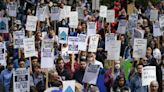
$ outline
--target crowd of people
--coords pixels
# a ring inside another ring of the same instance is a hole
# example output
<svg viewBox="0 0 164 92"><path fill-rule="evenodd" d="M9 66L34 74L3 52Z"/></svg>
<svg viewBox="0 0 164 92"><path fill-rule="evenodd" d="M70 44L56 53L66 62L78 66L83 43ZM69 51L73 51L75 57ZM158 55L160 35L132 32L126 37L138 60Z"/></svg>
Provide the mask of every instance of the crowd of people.
<svg viewBox="0 0 164 92"><path fill-rule="evenodd" d="M54 68L48 70L48 88L53 87L57 87L62 88L63 82L61 81L70 80L76 80L75 92L164 92L164 33L163 35L164 29L160 28L161 36L153 36L153 25L155 22L159 22L159 20L153 21L150 20L150 10L158 10L158 18L163 16L164 10L164 1L162 1L156 5L155 5L148 0L148 7L144 10L141 5L136 4L134 1L120 0L115 0L114 5L112 8L115 12L115 22L110 23L106 22L106 18L99 17L99 10L92 10L92 3L89 2L89 0L47 0L0 0L0 20L4 17L9 18L8 25L9 33L0 33L0 43L5 43L5 47L6 65L3 65L0 60L0 92L13 92L13 73L14 69L21 68L30 68L30 92L43 92L47 89L46 84L46 70L41 68L41 49L42 41L46 39L53 40L54 44ZM79 34L87 34L87 22L96 22L96 34L99 35L99 39L97 48L97 52L79 51L78 54L70 53L68 55L68 44L63 44L59 43L58 35L59 33L59 27L65 27L69 28L68 36L76 36ZM133 39L131 31L129 31L127 26L125 34L121 34L117 32L118 25L120 20L124 20L128 21L128 13L127 4L134 4L134 9L133 13L138 15L137 25L135 29L139 29L144 31L143 37L139 37L137 38L147 39L146 55L141 58L137 58L133 56L133 46L132 41ZM75 11L77 6L83 8L83 19L79 19L77 28L73 30L69 26L69 17L61 20L53 21L51 20L50 11L52 7L57 7L61 9L66 5L71 6L71 10ZM25 31L25 38L35 38L35 48L38 53L37 55L30 58L25 58L24 49L20 49L14 48L13 33L17 31ZM117 34L117 39L121 41L120 54L120 60L107 60L108 54L105 48L105 40L106 34L110 34L112 33ZM44 21L37 21L37 26L35 31L25 30L27 18L27 16L35 16L37 11L37 7L47 6L49 13ZM83 77L85 73L86 68L88 64L99 65L100 68L96 84L89 84L83 82ZM145 66L156 66L156 80L152 81L149 86L142 86L142 71ZM17 9L16 16L12 17L8 15L8 5L16 3ZM128 71L128 76L126 77L123 64L126 60L131 63L132 67ZM45 35L42 33L46 33Z"/></svg>

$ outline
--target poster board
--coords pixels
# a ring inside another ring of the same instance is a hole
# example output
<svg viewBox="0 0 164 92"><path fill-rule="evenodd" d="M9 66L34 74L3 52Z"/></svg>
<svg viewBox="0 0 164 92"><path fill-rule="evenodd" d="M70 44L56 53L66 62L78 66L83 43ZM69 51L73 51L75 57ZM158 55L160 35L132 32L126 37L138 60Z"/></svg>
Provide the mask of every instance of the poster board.
<svg viewBox="0 0 164 92"><path fill-rule="evenodd" d="M5 45L3 42L0 42L0 64L6 66L7 65L6 58Z"/></svg>
<svg viewBox="0 0 164 92"><path fill-rule="evenodd" d="M36 31L37 21L37 17L35 16L29 16L28 14L27 19L26 26L26 30L31 31Z"/></svg>
<svg viewBox="0 0 164 92"><path fill-rule="evenodd" d="M9 32L8 19L9 18L0 17L0 33L8 33Z"/></svg>
<svg viewBox="0 0 164 92"><path fill-rule="evenodd" d="M107 6L105 6L101 5L100 8L100 15L98 16L105 18L107 17Z"/></svg>
<svg viewBox="0 0 164 92"><path fill-rule="evenodd" d="M88 52L97 52L98 43L99 39L99 35L92 35L91 37L90 35L89 42Z"/></svg>
<svg viewBox="0 0 164 92"><path fill-rule="evenodd" d="M25 32L23 31L15 31L14 33L13 31L13 36L14 42L13 40L14 44L14 48L23 48L24 46L23 40L25 37Z"/></svg>
<svg viewBox="0 0 164 92"><path fill-rule="evenodd" d="M107 51L108 50L108 46L110 43L110 41L117 40L117 35L113 33L106 33L105 36L105 50Z"/></svg>
<svg viewBox="0 0 164 92"><path fill-rule="evenodd" d="M124 34L125 34L127 26L127 21L125 20L120 20L119 23L117 30L117 33Z"/></svg>
<svg viewBox="0 0 164 92"><path fill-rule="evenodd" d="M87 25L87 35L90 36L92 35L96 35L96 22L88 22Z"/></svg>
<svg viewBox="0 0 164 92"><path fill-rule="evenodd" d="M50 16L52 21L55 21L59 20L60 14L60 8L58 7L51 7L51 12Z"/></svg>
<svg viewBox="0 0 164 92"><path fill-rule="evenodd" d="M68 52L69 54L73 53L74 54L78 54L78 37L70 36L68 38Z"/></svg>
<svg viewBox="0 0 164 92"><path fill-rule="evenodd" d="M61 92L75 92L75 80L70 80L68 81L62 81L63 85L63 91Z"/></svg>
<svg viewBox="0 0 164 92"><path fill-rule="evenodd" d="M87 50L87 46L88 36L84 34L78 34L78 47L80 48L77 48L81 51L86 51Z"/></svg>
<svg viewBox="0 0 164 92"><path fill-rule="evenodd" d="M59 36L58 34L59 38L59 43L64 44L66 44L68 41L68 30L70 30L66 27L59 27Z"/></svg>
<svg viewBox="0 0 164 92"><path fill-rule="evenodd" d="M71 16L69 18L69 27L73 28L77 28L78 24L78 12L76 11L71 11L70 14Z"/></svg>
<svg viewBox="0 0 164 92"><path fill-rule="evenodd" d="M111 23L115 22L115 11L113 10L107 10L107 13L106 22Z"/></svg>

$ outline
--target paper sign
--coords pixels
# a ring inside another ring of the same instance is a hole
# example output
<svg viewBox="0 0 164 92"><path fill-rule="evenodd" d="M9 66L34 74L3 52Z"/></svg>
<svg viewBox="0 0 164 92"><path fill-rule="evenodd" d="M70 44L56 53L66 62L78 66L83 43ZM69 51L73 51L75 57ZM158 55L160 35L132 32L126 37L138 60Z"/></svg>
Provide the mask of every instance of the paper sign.
<svg viewBox="0 0 164 92"><path fill-rule="evenodd" d="M136 29L134 29L133 32L133 38L144 38L144 32L145 34L144 30Z"/></svg>
<svg viewBox="0 0 164 92"><path fill-rule="evenodd" d="M59 43L63 44L67 43L68 39L67 40L68 36L68 28L66 27L59 27Z"/></svg>
<svg viewBox="0 0 164 92"><path fill-rule="evenodd" d="M14 70L13 75L13 83L14 87L13 85L14 91L15 92L30 92L30 77L29 73L30 75L29 69L23 68L16 68L18 69Z"/></svg>
<svg viewBox="0 0 164 92"><path fill-rule="evenodd" d="M110 41L117 40L117 35L113 33L107 33L105 36L105 50L107 51L108 50L108 46L110 43Z"/></svg>
<svg viewBox="0 0 164 92"><path fill-rule="evenodd" d="M127 21L125 20L120 20L119 23L117 31L117 33L124 34L125 34L127 25Z"/></svg>
<svg viewBox="0 0 164 92"><path fill-rule="evenodd" d="M8 6L8 15L12 17L16 17L17 13L17 7L16 3L9 3Z"/></svg>
<svg viewBox="0 0 164 92"><path fill-rule="evenodd" d="M59 20L60 14L60 8L58 7L52 7L51 10L51 15L50 13L51 19L52 21L57 20Z"/></svg>
<svg viewBox="0 0 164 92"><path fill-rule="evenodd" d="M156 81L156 67L154 66L147 66L143 67L142 73L143 71L142 76L142 86L146 86L151 84L150 83L153 81Z"/></svg>
<svg viewBox="0 0 164 92"><path fill-rule="evenodd" d="M54 64L54 49L52 48L42 48L41 51L41 68L53 68Z"/></svg>
<svg viewBox="0 0 164 92"><path fill-rule="evenodd" d="M92 10L99 10L100 4L100 0L92 0Z"/></svg>
<svg viewBox="0 0 164 92"><path fill-rule="evenodd" d="M155 22L157 23L153 23L153 36L156 37L163 35L162 34L160 30L160 27L159 22Z"/></svg>
<svg viewBox="0 0 164 92"><path fill-rule="evenodd" d="M79 19L83 20L84 16L83 9L82 7L78 7L77 6L76 11L78 11L78 19Z"/></svg>
<svg viewBox="0 0 164 92"><path fill-rule="evenodd" d="M90 36L89 41L88 53L89 52L97 52L97 48L99 39L99 35L92 35L94 36Z"/></svg>
<svg viewBox="0 0 164 92"><path fill-rule="evenodd" d="M106 18L107 16L107 6L100 6L100 17Z"/></svg>
<svg viewBox="0 0 164 92"><path fill-rule="evenodd" d="M64 5L65 17L66 18L70 17L71 16L73 15L70 15L71 10L71 6L68 6Z"/></svg>
<svg viewBox="0 0 164 92"><path fill-rule="evenodd" d="M94 22L88 22L87 25L87 34L88 36L92 35L96 35L96 23Z"/></svg>
<svg viewBox="0 0 164 92"><path fill-rule="evenodd" d="M26 29L26 30L31 31L36 31L37 19L37 17L35 16L27 16Z"/></svg>
<svg viewBox="0 0 164 92"><path fill-rule="evenodd" d="M24 37L25 39L25 32L23 31L16 31L13 33L14 43L14 48L23 48L24 47L23 42Z"/></svg>
<svg viewBox="0 0 164 92"><path fill-rule="evenodd" d="M51 87L47 89L43 92L62 92L62 89L61 89L57 87Z"/></svg>
<svg viewBox="0 0 164 92"><path fill-rule="evenodd" d="M135 5L133 4L128 4L127 7L127 14L130 15L134 12L135 8Z"/></svg>
<svg viewBox="0 0 164 92"><path fill-rule="evenodd" d="M6 60L6 59L5 56L6 58L5 53L5 44L1 42L0 43L0 64L6 66L7 65Z"/></svg>
<svg viewBox="0 0 164 92"><path fill-rule="evenodd" d="M54 48L54 40L48 39L44 39L42 42L42 48Z"/></svg>
<svg viewBox="0 0 164 92"><path fill-rule="evenodd" d="M150 21L154 21L158 20L158 10L151 10L150 13Z"/></svg>
<svg viewBox="0 0 164 92"><path fill-rule="evenodd" d="M0 17L0 33L8 33L8 19L6 18Z"/></svg>
<svg viewBox="0 0 164 92"><path fill-rule="evenodd" d="M59 22L60 20L61 22L63 18L64 20L66 15L65 16L65 11L62 7L60 10Z"/></svg>
<svg viewBox="0 0 164 92"><path fill-rule="evenodd" d="M88 64L87 68L86 69L84 74L83 81L85 83L92 84L96 84L97 83L98 73L99 75L100 66L98 65Z"/></svg>
<svg viewBox="0 0 164 92"><path fill-rule="evenodd" d="M47 15L48 11L48 7L47 6L43 6L43 7L38 6L37 8L36 15L39 21L45 21L45 17L46 18L48 14Z"/></svg>
<svg viewBox="0 0 164 92"><path fill-rule="evenodd" d="M75 80L71 80L67 81L63 81L62 84L63 82L63 91L61 92L75 92Z"/></svg>
<svg viewBox="0 0 164 92"><path fill-rule="evenodd" d="M144 58L146 54L147 43L147 39L145 39L135 38L134 40L133 53L133 57L138 58Z"/></svg>
<svg viewBox="0 0 164 92"><path fill-rule="evenodd" d="M34 38L26 38L23 40L24 44L24 50L25 58L35 56L35 43Z"/></svg>
<svg viewBox="0 0 164 92"><path fill-rule="evenodd" d="M106 22L111 23L115 22L115 11L113 10L107 10L107 13Z"/></svg>
<svg viewBox="0 0 164 92"><path fill-rule="evenodd" d="M161 16L159 19L160 28L163 30L164 30L164 16Z"/></svg>
<svg viewBox="0 0 164 92"><path fill-rule="evenodd" d="M138 15L136 14L131 14L129 17L128 23L127 26L128 24L127 30L130 31L134 30L137 26L138 19Z"/></svg>
<svg viewBox="0 0 164 92"><path fill-rule="evenodd" d="M87 50L87 46L88 36L84 34L78 34L78 46L80 51L86 51Z"/></svg>
<svg viewBox="0 0 164 92"><path fill-rule="evenodd" d="M72 28L77 28L78 24L78 12L76 11L72 11L74 12L70 12L70 16L71 15L69 19L69 26Z"/></svg>
<svg viewBox="0 0 164 92"><path fill-rule="evenodd" d="M114 41L110 41L109 45L108 43L108 47L107 52L108 50L107 54L108 53L107 59L110 60L119 60L120 56L121 42L122 41L112 40Z"/></svg>
<svg viewBox="0 0 164 92"><path fill-rule="evenodd" d="M78 52L78 37L72 37L74 36L70 37L72 36L68 37L68 53L72 53L77 54Z"/></svg>

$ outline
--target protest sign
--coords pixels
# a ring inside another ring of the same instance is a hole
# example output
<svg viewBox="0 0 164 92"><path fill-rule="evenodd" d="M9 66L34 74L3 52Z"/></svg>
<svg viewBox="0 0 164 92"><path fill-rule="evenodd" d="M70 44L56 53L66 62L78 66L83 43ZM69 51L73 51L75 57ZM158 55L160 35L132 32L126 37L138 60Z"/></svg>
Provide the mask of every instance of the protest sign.
<svg viewBox="0 0 164 92"><path fill-rule="evenodd" d="M58 7L51 7L51 15L50 13L51 19L52 21L59 20L60 14L60 8Z"/></svg>
<svg viewBox="0 0 164 92"><path fill-rule="evenodd" d="M133 52L133 57L138 58L144 58L146 54L147 43L147 39L134 38Z"/></svg>
<svg viewBox="0 0 164 92"><path fill-rule="evenodd" d="M160 16L159 18L159 22L161 30L164 31L164 16Z"/></svg>
<svg viewBox="0 0 164 92"><path fill-rule="evenodd" d="M99 10L100 4L100 0L92 0L92 10Z"/></svg>
<svg viewBox="0 0 164 92"><path fill-rule="evenodd" d="M100 6L100 17L106 18L107 16L107 6Z"/></svg>
<svg viewBox="0 0 164 92"><path fill-rule="evenodd" d="M61 8L60 10L59 21L62 21L60 20L65 19L65 15L66 17L64 8Z"/></svg>
<svg viewBox="0 0 164 92"><path fill-rule="evenodd" d="M17 4L15 3L9 3L8 6L8 15L12 17L16 17L17 15Z"/></svg>
<svg viewBox="0 0 164 92"><path fill-rule="evenodd" d="M153 22L153 36L156 37L163 35L162 34L160 30L160 27L159 22L155 22L154 24Z"/></svg>
<svg viewBox="0 0 164 92"><path fill-rule="evenodd" d="M145 66L144 68L143 66L142 75L142 86L145 86L150 85L151 82L156 80L156 67L154 66Z"/></svg>
<svg viewBox="0 0 164 92"><path fill-rule="evenodd" d="M29 73L30 75L29 69L23 68L16 68L18 69L14 70L13 75L13 83L14 87L13 85L14 92L30 92L30 78L29 80L30 76Z"/></svg>
<svg viewBox="0 0 164 92"><path fill-rule="evenodd" d="M89 42L88 52L96 52L97 50L98 43L99 39L99 35L92 35L91 37L90 35Z"/></svg>
<svg viewBox="0 0 164 92"><path fill-rule="evenodd" d="M96 35L96 23L94 22L88 22L87 25L87 34L88 36L92 35Z"/></svg>
<svg viewBox="0 0 164 92"><path fill-rule="evenodd" d="M113 33L107 33L105 36L105 50L107 51L108 50L108 46L110 43L110 41L117 40L117 35Z"/></svg>
<svg viewBox="0 0 164 92"><path fill-rule="evenodd" d="M62 81L63 87L63 91L61 92L75 92L75 80L70 80L68 81Z"/></svg>
<svg viewBox="0 0 164 92"><path fill-rule="evenodd" d="M26 38L23 40L24 46L24 50L25 58L35 56L35 43L34 38Z"/></svg>
<svg viewBox="0 0 164 92"><path fill-rule="evenodd" d="M23 42L24 37L25 39L25 32L23 31L15 31L14 33L13 31L13 36L14 42L13 40L14 44L14 48L23 48L24 47Z"/></svg>
<svg viewBox="0 0 164 92"><path fill-rule="evenodd" d="M2 42L0 42L0 64L6 66L7 65L6 60L6 59L5 56L6 58L5 53L5 44Z"/></svg>
<svg viewBox="0 0 164 92"><path fill-rule="evenodd" d="M78 49L81 51L86 51L87 50L87 46L88 36L84 34L78 34Z"/></svg>
<svg viewBox="0 0 164 92"><path fill-rule="evenodd" d="M88 65L85 71L84 76L82 81L85 83L92 84L96 84L99 72L100 68L100 66L99 65L89 64Z"/></svg>
<svg viewBox="0 0 164 92"><path fill-rule="evenodd" d="M129 17L128 23L127 26L128 24L127 30L129 31L133 31L137 26L138 19L138 15L136 14L131 14Z"/></svg>
<svg viewBox="0 0 164 92"><path fill-rule="evenodd" d="M110 43L108 43L107 47L108 45L107 49L108 53L107 51L108 54L107 57L108 60L119 60L120 56L121 42L122 41L114 40L112 41L110 41Z"/></svg>
<svg viewBox="0 0 164 92"><path fill-rule="evenodd" d="M144 32L145 34L144 30L136 29L134 29L132 34L133 36L133 38L144 38Z"/></svg>
<svg viewBox="0 0 164 92"><path fill-rule="evenodd" d="M36 31L37 19L37 17L35 16L27 16L26 29L26 30L31 31Z"/></svg>
<svg viewBox="0 0 164 92"><path fill-rule="evenodd" d="M65 18L66 18L70 17L71 7L71 6L64 5ZM72 15L71 14L71 16L72 16Z"/></svg>
<svg viewBox="0 0 164 92"><path fill-rule="evenodd" d="M51 87L47 89L43 92L62 92L62 89L57 87Z"/></svg>
<svg viewBox="0 0 164 92"><path fill-rule="evenodd" d="M111 23L115 22L115 11L113 10L107 10L107 13L106 22Z"/></svg>
<svg viewBox="0 0 164 92"><path fill-rule="evenodd" d="M134 13L135 7L136 6L132 3L131 3L127 5L127 14L130 15L133 13Z"/></svg>
<svg viewBox="0 0 164 92"><path fill-rule="evenodd" d="M82 7L78 7L77 6L76 11L78 11L78 19L82 19L81 20L84 18L83 8Z"/></svg>
<svg viewBox="0 0 164 92"><path fill-rule="evenodd" d="M49 11L47 6L41 6L43 7L38 6L36 11L36 15L39 21L45 21L45 19L47 16Z"/></svg>
<svg viewBox="0 0 164 92"><path fill-rule="evenodd" d="M50 48L42 48L41 51L41 68L53 68L54 62L54 49Z"/></svg>
<svg viewBox="0 0 164 92"><path fill-rule="evenodd" d="M72 53L77 54L78 52L78 37L70 36L68 38L68 53Z"/></svg>
<svg viewBox="0 0 164 92"><path fill-rule="evenodd" d="M6 18L0 17L0 33L8 33L9 32L8 29L8 18Z"/></svg>
<svg viewBox="0 0 164 92"><path fill-rule="evenodd" d="M44 39L42 42L42 48L54 48L54 40L48 39Z"/></svg>
<svg viewBox="0 0 164 92"><path fill-rule="evenodd" d="M68 39L67 40L68 36L68 28L66 27L59 27L59 43L63 44L67 43Z"/></svg>
<svg viewBox="0 0 164 92"><path fill-rule="evenodd" d="M69 15L71 15L69 19L69 26L72 28L77 28L78 24L78 12L77 11L73 11L69 13L71 14Z"/></svg>
<svg viewBox="0 0 164 92"><path fill-rule="evenodd" d="M117 30L117 33L124 34L125 34L127 25L127 21L125 20L120 20L119 23Z"/></svg>
<svg viewBox="0 0 164 92"><path fill-rule="evenodd" d="M150 10L150 21L154 21L158 20L158 10Z"/></svg>

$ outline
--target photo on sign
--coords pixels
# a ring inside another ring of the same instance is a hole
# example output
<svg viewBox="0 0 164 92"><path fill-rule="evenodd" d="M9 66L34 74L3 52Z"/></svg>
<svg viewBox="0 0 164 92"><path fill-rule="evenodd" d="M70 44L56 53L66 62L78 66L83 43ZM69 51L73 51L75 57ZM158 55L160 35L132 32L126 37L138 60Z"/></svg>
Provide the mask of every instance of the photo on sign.
<svg viewBox="0 0 164 92"><path fill-rule="evenodd" d="M69 44L68 49L70 51L78 51L78 45L73 45Z"/></svg>
<svg viewBox="0 0 164 92"><path fill-rule="evenodd" d="M15 45L22 45L23 43L23 39L15 39Z"/></svg>

